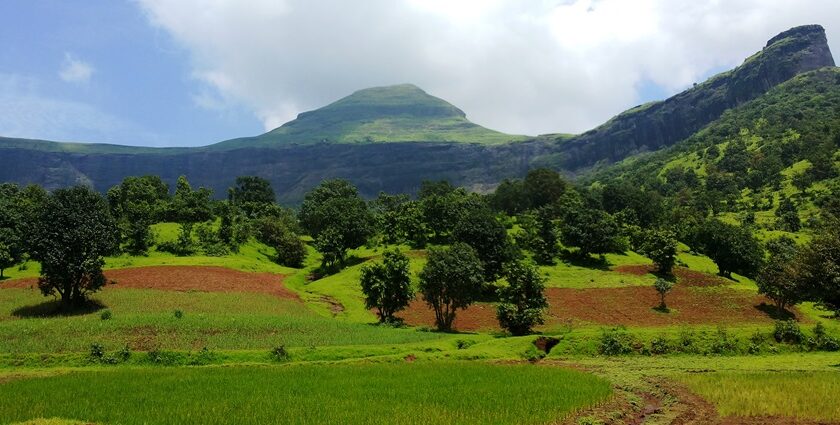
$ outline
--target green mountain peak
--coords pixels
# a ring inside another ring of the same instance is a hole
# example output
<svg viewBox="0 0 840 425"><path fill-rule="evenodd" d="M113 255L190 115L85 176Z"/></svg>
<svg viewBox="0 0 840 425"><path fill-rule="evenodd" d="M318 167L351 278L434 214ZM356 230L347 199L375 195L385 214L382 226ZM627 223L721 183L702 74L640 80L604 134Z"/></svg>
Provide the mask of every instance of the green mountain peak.
<svg viewBox="0 0 840 425"><path fill-rule="evenodd" d="M323 143L351 144L393 142L456 142L490 144L501 143L525 139L525 137L505 134L482 127L469 121L463 111L446 101L429 94L413 84L395 85L363 89L321 108L299 114L297 118L277 128L257 137L231 140L213 146L223 148L234 148L250 146L303 145Z"/></svg>

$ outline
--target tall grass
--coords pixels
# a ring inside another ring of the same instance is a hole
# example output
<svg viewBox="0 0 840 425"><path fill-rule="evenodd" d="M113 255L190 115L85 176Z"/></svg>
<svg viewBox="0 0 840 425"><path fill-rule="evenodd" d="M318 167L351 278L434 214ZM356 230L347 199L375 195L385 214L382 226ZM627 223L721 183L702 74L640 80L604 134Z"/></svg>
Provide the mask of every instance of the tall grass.
<svg viewBox="0 0 840 425"><path fill-rule="evenodd" d="M753 416L776 415L806 419L830 421L840 420L840 405L836 397L840 392L840 372L789 372L722 372L707 374L686 376L681 379L695 392L714 403L722 416Z"/></svg>
<svg viewBox="0 0 840 425"><path fill-rule="evenodd" d="M215 367L164 369L144 368L72 373L52 377L16 380L0 385L0 418L11 422L40 417L58 417L105 423L138 424L254 424L258 423L287 424L500 424L504 423L533 424L556 420L574 410L605 399L611 391L609 382L584 373L553 367L494 365L479 363L430 362L426 363L319 365L300 365L269 367Z"/></svg>

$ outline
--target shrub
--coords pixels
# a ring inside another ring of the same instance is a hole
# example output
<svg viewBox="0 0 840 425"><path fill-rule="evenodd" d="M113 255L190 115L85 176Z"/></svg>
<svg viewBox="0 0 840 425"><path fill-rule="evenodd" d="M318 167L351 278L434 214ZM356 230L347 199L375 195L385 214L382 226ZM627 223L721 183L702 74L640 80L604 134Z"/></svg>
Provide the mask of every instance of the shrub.
<svg viewBox="0 0 840 425"><path fill-rule="evenodd" d="M178 319L184 318L183 317L184 314L182 310L178 309L177 308L174 312L174 317Z"/></svg>
<svg viewBox="0 0 840 425"><path fill-rule="evenodd" d="M207 348L208 347L204 347L195 355L190 357L187 363L189 365L204 365L212 363L216 358L216 354Z"/></svg>
<svg viewBox="0 0 840 425"><path fill-rule="evenodd" d="M665 295L673 289L674 283L671 281L661 278L657 278L654 284L654 287L660 296L660 305L658 308L663 311L668 311L665 301Z"/></svg>
<svg viewBox="0 0 840 425"><path fill-rule="evenodd" d="M280 362L285 362L290 360L291 358L290 354L285 347L286 346L282 344L270 350L270 355L273 360Z"/></svg>
<svg viewBox="0 0 840 425"><path fill-rule="evenodd" d="M683 328L680 332L675 348L677 351L684 353L698 353L701 351L697 345L697 340L693 330L689 328Z"/></svg>
<svg viewBox="0 0 840 425"><path fill-rule="evenodd" d="M793 320L786 320L784 321L776 321L773 335L776 341L794 344L800 344L806 339L798 324Z"/></svg>
<svg viewBox="0 0 840 425"><path fill-rule="evenodd" d="M93 361L99 361L104 358L105 354L105 349L103 345L98 343L94 343L90 345L89 358Z"/></svg>
<svg viewBox="0 0 840 425"><path fill-rule="evenodd" d="M665 336L659 336L650 341L650 354L660 355L669 353L671 350L671 345Z"/></svg>
<svg viewBox="0 0 840 425"><path fill-rule="evenodd" d="M632 336L623 328L614 328L603 331L598 350L600 354L609 356L630 354L633 350L634 341Z"/></svg>
<svg viewBox="0 0 840 425"><path fill-rule="evenodd" d="M459 339L455 341L456 348L460 350L464 349L468 348L476 343L474 342L476 341Z"/></svg>
<svg viewBox="0 0 840 425"><path fill-rule="evenodd" d="M156 349L148 352L147 356L150 363L158 365L170 366L175 365L180 361L180 357L177 353L159 350Z"/></svg>
<svg viewBox="0 0 840 425"><path fill-rule="evenodd" d="M112 317L112 313L110 310L106 309L100 313L100 319L103 320L110 320Z"/></svg>
<svg viewBox="0 0 840 425"><path fill-rule="evenodd" d="M128 361L131 355L131 351L129 347L127 346L123 346L116 354L115 356L119 361L124 362Z"/></svg>
<svg viewBox="0 0 840 425"><path fill-rule="evenodd" d="M716 354L737 354L739 351L737 338L730 335L725 328L721 326L717 330L715 337L710 347L710 352Z"/></svg>
<svg viewBox="0 0 840 425"><path fill-rule="evenodd" d="M832 336L827 335L825 328L822 323L817 323L814 328L814 338L812 338L811 345L814 349L826 351L836 351L840 350L840 341Z"/></svg>

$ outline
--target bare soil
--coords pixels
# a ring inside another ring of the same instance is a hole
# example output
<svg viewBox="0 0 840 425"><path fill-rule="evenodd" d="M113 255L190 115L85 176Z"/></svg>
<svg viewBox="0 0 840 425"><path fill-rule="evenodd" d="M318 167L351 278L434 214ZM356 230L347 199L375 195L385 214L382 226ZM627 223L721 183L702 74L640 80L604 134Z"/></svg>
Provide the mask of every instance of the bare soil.
<svg viewBox="0 0 840 425"><path fill-rule="evenodd" d="M210 292L253 292L270 294L284 299L299 300L298 295L283 286L283 275L268 273L253 273L234 270L222 267L204 266L152 266L144 267L109 270L105 271L106 278L114 283L106 286L107 289L118 289L122 288L166 290L187 292L191 291ZM0 287L7 288L28 288L37 286L37 278L29 278L5 281Z"/></svg>

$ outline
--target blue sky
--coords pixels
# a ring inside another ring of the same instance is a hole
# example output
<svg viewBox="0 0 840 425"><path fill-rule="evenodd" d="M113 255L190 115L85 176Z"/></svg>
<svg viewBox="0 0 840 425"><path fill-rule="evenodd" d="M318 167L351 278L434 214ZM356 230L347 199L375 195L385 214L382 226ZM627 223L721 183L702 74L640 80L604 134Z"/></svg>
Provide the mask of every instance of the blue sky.
<svg viewBox="0 0 840 425"><path fill-rule="evenodd" d="M0 119L0 135L68 141L101 142L157 146L180 145L201 145L230 138L262 133L262 124L248 108L233 104L220 111L199 106L195 98L211 90L202 82L192 77L188 53L174 43L168 32L152 26L139 6L135 3L109 0L88 0L81 2L58 0L40 1L0 1L0 98L5 97L18 104L5 107L18 110ZM61 76L62 70L68 70L73 62L92 68L88 79L85 73Z"/></svg>
<svg viewBox="0 0 840 425"><path fill-rule="evenodd" d="M776 33L796 25L821 22L828 30L830 43L840 38L840 3L835 0L732 0L724 2L697 2L693 0L579 0L522 2L514 0L276 0L12 0L0 2L0 136L155 146L193 146L262 133L292 119L300 112L317 108L362 88L411 82L463 109L470 119L484 126L511 133L582 132L637 104L667 97L715 73L737 65Z"/></svg>

